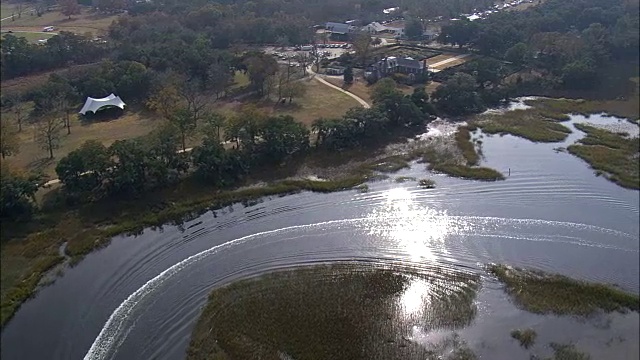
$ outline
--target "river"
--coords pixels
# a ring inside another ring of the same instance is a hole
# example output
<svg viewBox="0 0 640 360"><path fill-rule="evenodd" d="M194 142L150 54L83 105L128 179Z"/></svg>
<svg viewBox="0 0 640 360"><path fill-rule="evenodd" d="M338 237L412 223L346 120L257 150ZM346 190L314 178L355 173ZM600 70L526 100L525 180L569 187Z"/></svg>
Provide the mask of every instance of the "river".
<svg viewBox="0 0 640 360"><path fill-rule="evenodd" d="M611 283L633 293L639 293L639 191L624 189L594 174L585 162L567 153L553 150L571 144L584 134L575 129L565 143L539 144L511 136L482 136L482 164L510 175L502 182L482 182L462 180L440 175L429 175L437 184L435 189L420 189L413 180L401 184L393 180L400 176L427 177L425 165L416 163L384 180L369 183L369 192L350 191L327 194L303 193L289 196L266 198L250 206L238 204L205 214L180 226L167 225L157 229L147 229L138 237L118 236L105 248L95 252L24 304L2 333L1 359L183 359L193 327L211 289L239 279L287 267L339 260L432 264L481 272L480 265L490 262L532 267L587 280ZM548 320L513 309L497 283L487 278L484 292L478 296L479 313L474 325L462 332L471 337L513 323L512 314L522 322L540 324L569 341L577 320L554 317ZM638 337L638 315L610 315L608 328L588 327L580 336L582 345L596 352L601 345L592 339L606 340L601 334L626 335L632 340ZM624 127L624 120L593 115L589 119L573 115L571 123L586 121ZM638 357L638 343L620 340L617 358Z"/></svg>

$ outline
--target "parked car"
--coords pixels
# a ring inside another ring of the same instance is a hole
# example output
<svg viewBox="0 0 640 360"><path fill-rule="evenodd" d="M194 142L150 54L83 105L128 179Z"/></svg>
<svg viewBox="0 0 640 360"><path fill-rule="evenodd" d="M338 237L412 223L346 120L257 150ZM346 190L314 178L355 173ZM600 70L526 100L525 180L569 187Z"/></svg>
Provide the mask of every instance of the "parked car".
<svg viewBox="0 0 640 360"><path fill-rule="evenodd" d="M48 26L43 28L43 32L53 32L55 30L53 26Z"/></svg>

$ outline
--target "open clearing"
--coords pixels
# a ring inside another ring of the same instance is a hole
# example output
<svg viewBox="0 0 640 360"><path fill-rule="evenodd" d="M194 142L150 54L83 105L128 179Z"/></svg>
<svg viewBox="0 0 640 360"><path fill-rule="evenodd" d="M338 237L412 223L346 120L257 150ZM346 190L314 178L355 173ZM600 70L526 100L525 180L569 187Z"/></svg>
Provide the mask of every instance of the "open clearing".
<svg viewBox="0 0 640 360"><path fill-rule="evenodd" d="M154 120L149 114L127 110L124 115L114 120L89 123L81 122L76 116L72 116L71 135L66 135L66 129L61 130L62 138L59 149L54 150L54 159L49 161L47 151L42 149L35 140L35 128L31 125L24 126L23 131L19 134L20 140L20 152L15 156L7 157L4 161L17 168L33 170L41 170L52 178L56 177L55 170L56 162L88 140L98 140L107 146L117 140L131 138L144 135L150 132L161 120Z"/></svg>
<svg viewBox="0 0 640 360"><path fill-rule="evenodd" d="M272 100L258 102L256 105L265 112L272 115L291 115L298 121L310 127L314 120L321 117L330 118L335 118L340 117L345 114L348 109L361 106L358 102L349 96L338 91L331 89L325 85L314 79L304 79L307 89L305 95L299 98L294 98L292 103L280 104L275 104ZM246 103L254 103L256 99L248 100L246 101L235 101L222 105L219 110L227 114L231 113Z"/></svg>
<svg viewBox="0 0 640 360"><path fill-rule="evenodd" d="M30 11L25 12L20 19L14 21L6 20L2 23L3 27L3 31L13 30L30 31L41 31L44 26L54 26L56 32L63 31L68 31L80 34L84 34L90 32L94 35L103 35L114 20L118 18L118 15L104 15L93 12L90 7L82 7L81 14L72 16L71 20L57 11L52 11L44 13L40 18Z"/></svg>
<svg viewBox="0 0 640 360"><path fill-rule="evenodd" d="M19 32L14 32L11 34L17 37L23 37L26 39L31 43L37 43L38 40L44 39L48 39L55 35L56 34L49 33L37 32L17 31ZM2 32L3 36L7 33Z"/></svg>
<svg viewBox="0 0 640 360"><path fill-rule="evenodd" d="M350 85L345 85L342 77L324 77L324 80L347 91L352 93L357 96L361 98L368 103L371 104L372 102L370 95L370 86L363 80L354 78L354 83Z"/></svg>
<svg viewBox="0 0 640 360"><path fill-rule="evenodd" d="M447 54L443 54L427 59L427 63L432 70L436 70L441 71L445 69L457 66L465 63L472 59L472 56L469 54L461 54L449 53Z"/></svg>

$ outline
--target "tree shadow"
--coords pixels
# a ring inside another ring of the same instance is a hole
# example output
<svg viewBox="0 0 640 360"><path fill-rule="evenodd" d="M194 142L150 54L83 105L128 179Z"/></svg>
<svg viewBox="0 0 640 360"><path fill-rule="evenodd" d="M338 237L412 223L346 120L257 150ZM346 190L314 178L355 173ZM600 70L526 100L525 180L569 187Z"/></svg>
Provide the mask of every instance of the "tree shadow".
<svg viewBox="0 0 640 360"><path fill-rule="evenodd" d="M27 164L27 167L30 171L35 172L42 172L49 166L53 163L55 163L55 158L53 159L46 157L47 158L43 158L35 160Z"/></svg>

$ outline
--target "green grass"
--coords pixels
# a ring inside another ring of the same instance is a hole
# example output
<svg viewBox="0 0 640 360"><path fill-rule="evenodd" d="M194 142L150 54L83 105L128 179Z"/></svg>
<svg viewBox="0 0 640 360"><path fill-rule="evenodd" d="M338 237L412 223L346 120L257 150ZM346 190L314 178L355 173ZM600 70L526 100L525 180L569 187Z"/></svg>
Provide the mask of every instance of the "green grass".
<svg viewBox="0 0 640 360"><path fill-rule="evenodd" d="M389 267L362 263L339 262L330 264L302 267L291 270L281 270L254 278L244 279L214 290L210 293L208 301L193 331L186 358L190 360L235 358L252 359L277 359L280 351L295 359L367 360L372 359L435 359L445 355L449 359L474 359L475 355L455 333L434 344L421 344L403 339L406 329L416 325L431 330L453 331L469 325L477 314L474 302L480 279L474 275L437 268L428 270L397 266ZM414 316L406 316L405 310L397 301L405 296L416 296L417 289L419 298Z"/></svg>
<svg viewBox="0 0 640 360"><path fill-rule="evenodd" d="M462 154L466 160L468 166L473 166L478 164L479 160L479 156L476 150L474 145L471 141L471 134L469 128L462 126L459 127L454 136L456 143L458 147L462 152Z"/></svg>
<svg viewBox="0 0 640 360"><path fill-rule="evenodd" d="M557 122L559 118L564 120L562 114L542 112L534 109L529 109L523 110L519 109L499 114L494 114L482 115L470 123L470 130L477 128L481 128L483 132L490 134L509 134L527 139L534 142L559 142L565 140L572 131L567 127Z"/></svg>
<svg viewBox="0 0 640 360"><path fill-rule="evenodd" d="M519 341L521 346L527 349L531 347L535 342L536 336L537 338L537 333L533 329L529 329L521 330L518 329L511 331L511 337Z"/></svg>
<svg viewBox="0 0 640 360"><path fill-rule="evenodd" d="M13 32L12 35L25 38L28 42L33 43L37 43L38 40L43 39L48 39L54 36L53 34L40 33L36 32ZM6 33L2 33L3 37Z"/></svg>
<svg viewBox="0 0 640 360"><path fill-rule="evenodd" d="M406 157L402 156L390 156L385 158L384 158L377 161L373 164L366 166L369 170L387 173L393 173L405 168L409 168L409 164Z"/></svg>
<svg viewBox="0 0 640 360"><path fill-rule="evenodd" d="M639 144L638 138L630 138L605 130L597 128L584 124L575 124L576 128L586 133L585 137L579 140L579 144L570 145L567 149L570 153L586 161L599 174L604 174L611 181L623 187L634 189L640 189L640 183Z"/></svg>
<svg viewBox="0 0 640 360"><path fill-rule="evenodd" d="M434 180L428 179L421 179L419 182L419 186L425 189L434 189L436 184Z"/></svg>
<svg viewBox="0 0 640 360"><path fill-rule="evenodd" d="M531 312L541 314L572 315L588 316L598 311L613 312L639 311L640 301L638 295L630 294L603 284L594 284L576 280L557 274L550 274L535 270L529 270L492 264L487 267L488 272L497 277L505 286L505 290L519 307Z"/></svg>
<svg viewBox="0 0 640 360"><path fill-rule="evenodd" d="M444 163L440 164L430 164L429 169L438 172L444 173L451 176L465 179L485 181L491 181L504 180L505 178L503 174L493 169L485 167L472 167L448 163Z"/></svg>
<svg viewBox="0 0 640 360"><path fill-rule="evenodd" d="M559 99L545 98L525 101L526 104L552 113L575 114L580 114L586 116L597 113L606 113L615 116L628 119L632 121L639 119L638 98L637 88L638 84L638 77L631 80L635 83L636 89L635 93L630 94L626 100L587 100Z"/></svg>

